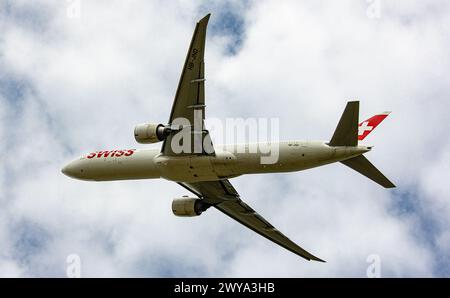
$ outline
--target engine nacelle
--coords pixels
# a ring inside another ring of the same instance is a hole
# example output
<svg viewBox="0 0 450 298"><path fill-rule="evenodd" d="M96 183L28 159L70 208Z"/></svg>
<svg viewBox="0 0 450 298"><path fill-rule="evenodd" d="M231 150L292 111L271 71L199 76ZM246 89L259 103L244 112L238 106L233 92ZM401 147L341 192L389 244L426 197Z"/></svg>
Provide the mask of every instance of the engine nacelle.
<svg viewBox="0 0 450 298"><path fill-rule="evenodd" d="M210 206L210 205L204 203L202 199L183 196L185 197L177 198L173 199L172 206L172 210L175 216L188 217L198 216Z"/></svg>
<svg viewBox="0 0 450 298"><path fill-rule="evenodd" d="M137 142L143 144L156 143L161 141L164 140L167 135L168 129L163 124L143 123L145 124L140 124L135 127L134 131L134 135Z"/></svg>

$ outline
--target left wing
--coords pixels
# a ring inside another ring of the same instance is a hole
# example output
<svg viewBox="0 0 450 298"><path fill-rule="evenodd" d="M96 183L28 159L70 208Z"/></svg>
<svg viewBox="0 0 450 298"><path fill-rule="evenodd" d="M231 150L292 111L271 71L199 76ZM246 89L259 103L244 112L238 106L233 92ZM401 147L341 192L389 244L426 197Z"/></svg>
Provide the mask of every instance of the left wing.
<svg viewBox="0 0 450 298"><path fill-rule="evenodd" d="M210 204L227 215L255 232L294 253L308 260L312 260L325 262L305 250L292 241L279 231L248 205L240 199L239 195L229 181L225 180L212 181L189 183L181 182L179 184L198 196L203 199L205 203Z"/></svg>
<svg viewBox="0 0 450 298"><path fill-rule="evenodd" d="M209 20L210 14L208 14L197 23L189 48L179 82L168 123L173 130L166 138L163 143L161 151L164 155L171 156L177 155L208 154L214 154L214 151L209 134L204 125L205 113L205 90L204 85L205 81L204 68L204 60L206 33L207 25ZM177 133L185 133L187 140L179 141L176 139L173 141L182 146L182 142L189 141L188 149L180 153L172 147L172 140Z"/></svg>

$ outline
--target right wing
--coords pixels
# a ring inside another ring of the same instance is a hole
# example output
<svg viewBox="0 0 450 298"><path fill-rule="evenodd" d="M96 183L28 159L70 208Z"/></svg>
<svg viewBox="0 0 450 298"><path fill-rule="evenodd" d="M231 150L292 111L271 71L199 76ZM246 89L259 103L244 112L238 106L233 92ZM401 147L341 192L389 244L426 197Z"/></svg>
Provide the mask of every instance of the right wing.
<svg viewBox="0 0 450 298"><path fill-rule="evenodd" d="M308 260L312 260L325 262L303 249L279 231L253 209L240 199L239 195L229 181L225 180L198 182L192 183L180 182L179 184L198 196L206 202L248 228L290 251Z"/></svg>
<svg viewBox="0 0 450 298"><path fill-rule="evenodd" d="M162 146L161 153L167 156L174 156L200 154L214 154L214 150L209 133L205 128L204 122L205 116L205 85L204 62L206 31L210 14L208 14L197 23L188 51L177 89L168 123L174 129L165 139ZM172 148L172 141L174 136L179 133L187 137L182 141L174 140L174 144L180 144L187 139L191 142L186 151L178 152ZM183 130L179 130L181 126Z"/></svg>

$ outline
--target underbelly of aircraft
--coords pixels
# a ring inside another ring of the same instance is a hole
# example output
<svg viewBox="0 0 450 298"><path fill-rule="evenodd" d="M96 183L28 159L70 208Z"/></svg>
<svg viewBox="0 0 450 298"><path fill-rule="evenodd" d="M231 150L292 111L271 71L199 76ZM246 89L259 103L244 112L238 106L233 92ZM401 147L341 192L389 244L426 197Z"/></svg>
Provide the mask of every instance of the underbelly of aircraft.
<svg viewBox="0 0 450 298"><path fill-rule="evenodd" d="M211 181L220 179L214 170L209 156L168 157L161 156L156 158L155 162L160 172L161 177L170 180L180 182L188 182Z"/></svg>

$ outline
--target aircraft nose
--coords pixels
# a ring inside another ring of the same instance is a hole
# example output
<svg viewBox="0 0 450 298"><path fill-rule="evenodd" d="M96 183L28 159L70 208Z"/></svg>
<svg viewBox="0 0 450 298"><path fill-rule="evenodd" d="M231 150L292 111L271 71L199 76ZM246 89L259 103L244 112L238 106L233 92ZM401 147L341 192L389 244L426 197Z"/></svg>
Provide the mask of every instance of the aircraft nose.
<svg viewBox="0 0 450 298"><path fill-rule="evenodd" d="M61 172L65 175L69 177L78 179L82 179L84 175L84 167L81 166L83 165L78 162L80 161L73 161L66 165L61 169Z"/></svg>
<svg viewBox="0 0 450 298"><path fill-rule="evenodd" d="M64 166L61 170L61 172L65 175L69 177L73 177L74 175L74 171L73 166L70 165L72 164L68 164Z"/></svg>
<svg viewBox="0 0 450 298"><path fill-rule="evenodd" d="M85 180L87 179L86 170L88 166L86 164L82 159L78 159L80 160L75 160L69 163L62 168L61 171L63 174L69 177L77 179Z"/></svg>

